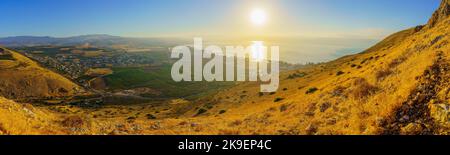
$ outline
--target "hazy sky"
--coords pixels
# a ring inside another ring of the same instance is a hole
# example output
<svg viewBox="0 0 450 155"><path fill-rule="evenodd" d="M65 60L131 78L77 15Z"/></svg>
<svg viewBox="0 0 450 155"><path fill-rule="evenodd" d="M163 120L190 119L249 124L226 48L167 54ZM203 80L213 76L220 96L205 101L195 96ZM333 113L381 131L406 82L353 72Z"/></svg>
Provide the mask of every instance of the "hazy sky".
<svg viewBox="0 0 450 155"><path fill-rule="evenodd" d="M372 38L379 38L396 31L417 25L425 23L439 4L439 0L119 0L2 0L0 6L0 37L24 35L53 36L60 37L87 34L107 34L123 36L143 37L174 36L226 35L237 36L244 35L291 36L295 35L302 36L334 36ZM266 12L268 21L264 26L257 27L249 22L249 14L253 8L260 8Z"/></svg>

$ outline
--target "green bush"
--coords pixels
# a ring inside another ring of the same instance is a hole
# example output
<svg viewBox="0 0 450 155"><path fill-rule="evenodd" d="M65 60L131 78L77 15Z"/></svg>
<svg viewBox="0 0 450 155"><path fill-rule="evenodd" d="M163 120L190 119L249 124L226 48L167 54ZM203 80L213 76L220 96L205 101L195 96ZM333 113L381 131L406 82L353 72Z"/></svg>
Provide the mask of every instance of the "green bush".
<svg viewBox="0 0 450 155"><path fill-rule="evenodd" d="M226 112L226 110L221 110L220 109L219 114L222 114Z"/></svg>
<svg viewBox="0 0 450 155"><path fill-rule="evenodd" d="M339 71L335 74L338 76L344 74L344 72L343 71Z"/></svg>
<svg viewBox="0 0 450 155"><path fill-rule="evenodd" d="M278 97L274 99L274 102L278 102L284 100L284 98Z"/></svg>
<svg viewBox="0 0 450 155"><path fill-rule="evenodd" d="M200 115L206 113L207 111L207 110L202 108L200 109L199 109L196 115Z"/></svg>
<svg viewBox="0 0 450 155"><path fill-rule="evenodd" d="M306 91L306 94L311 94L317 91L319 89L315 87L312 87L310 88Z"/></svg>
<svg viewBox="0 0 450 155"><path fill-rule="evenodd" d="M155 116L151 114L147 114L146 117L149 119L156 119L156 117Z"/></svg>
<svg viewBox="0 0 450 155"><path fill-rule="evenodd" d="M301 72L302 73L297 73L291 74L288 76L288 80L289 79L301 78L307 75L307 73Z"/></svg>

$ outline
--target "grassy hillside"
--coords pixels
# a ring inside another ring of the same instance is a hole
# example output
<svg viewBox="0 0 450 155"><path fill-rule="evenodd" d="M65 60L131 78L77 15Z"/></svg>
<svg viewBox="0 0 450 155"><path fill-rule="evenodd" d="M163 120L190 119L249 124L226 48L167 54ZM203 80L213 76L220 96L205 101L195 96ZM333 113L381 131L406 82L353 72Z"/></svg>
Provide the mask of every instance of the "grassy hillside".
<svg viewBox="0 0 450 155"><path fill-rule="evenodd" d="M272 94L257 94L258 85L254 84L242 85L219 94L212 98L213 108L204 113L205 118L217 116L222 110L228 110L222 118L229 121L229 125L220 123L215 127L206 127L210 129L217 129L224 128L233 133L250 134L258 133L275 134L416 134L447 134L447 125L435 123L435 119L444 117L449 112L441 108L449 105L449 62L448 56L450 51L448 43L450 29L448 26L449 18L433 27L428 27L409 35L399 34L384 41L384 47L378 46L375 51L345 57L329 63L303 70L295 71L282 75L281 87L282 91ZM291 78L300 73L306 73L305 77ZM399 42L391 45L390 41Z"/></svg>
<svg viewBox="0 0 450 155"><path fill-rule="evenodd" d="M365 51L366 52L373 52L383 50L383 48L389 48L398 44L402 42L406 38L414 34L419 31L424 27L422 26L419 26L412 28L398 32L389 36L383 40Z"/></svg>
<svg viewBox="0 0 450 155"><path fill-rule="evenodd" d="M5 134L15 134L13 135L22 134L30 134L34 135L45 134L63 134L64 129L61 125L54 122L56 118L60 117L53 113L46 110L40 109L28 104L19 104L7 99L0 97L0 135Z"/></svg>
<svg viewBox="0 0 450 155"><path fill-rule="evenodd" d="M17 99L26 98L42 98L51 97L66 96L70 96L82 91L82 89L78 86L66 78L49 70L45 69L41 67L35 62L20 54L16 52L5 49L9 54L9 59L0 59L0 95L9 98Z"/></svg>

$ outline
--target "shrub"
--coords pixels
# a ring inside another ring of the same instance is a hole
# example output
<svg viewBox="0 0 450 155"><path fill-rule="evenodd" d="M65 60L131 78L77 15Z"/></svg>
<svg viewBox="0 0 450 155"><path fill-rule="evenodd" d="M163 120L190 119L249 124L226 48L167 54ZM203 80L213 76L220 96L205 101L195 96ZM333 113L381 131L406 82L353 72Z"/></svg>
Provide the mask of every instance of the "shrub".
<svg viewBox="0 0 450 155"><path fill-rule="evenodd" d="M309 124L306 128L305 130L307 135L314 135L318 130L318 126L314 124Z"/></svg>
<svg viewBox="0 0 450 155"><path fill-rule="evenodd" d="M381 81L385 79L385 78L393 73L390 69L383 69L378 71L377 71L375 75L375 76L377 80L377 81Z"/></svg>
<svg viewBox="0 0 450 155"><path fill-rule="evenodd" d="M284 100L284 98L278 97L274 99L274 102L278 102Z"/></svg>
<svg viewBox="0 0 450 155"><path fill-rule="evenodd" d="M362 113L361 111L358 115L359 118L364 119L369 117L370 116L371 116L370 112L364 111Z"/></svg>
<svg viewBox="0 0 450 155"><path fill-rule="evenodd" d="M206 113L207 111L207 110L202 108L200 109L199 109L196 115L200 115Z"/></svg>
<svg viewBox="0 0 450 155"><path fill-rule="evenodd" d="M331 93L331 94L333 97L338 96L344 96L344 95L346 88L341 86L337 86Z"/></svg>
<svg viewBox="0 0 450 155"><path fill-rule="evenodd" d="M345 73L343 71L339 71L335 74L338 76L342 75L343 74Z"/></svg>
<svg viewBox="0 0 450 155"><path fill-rule="evenodd" d="M321 104L319 108L320 110L320 112L324 112L331 107L331 104L328 102L324 102L326 103Z"/></svg>
<svg viewBox="0 0 450 155"><path fill-rule="evenodd" d="M307 111L309 112L305 112L305 115L311 117L312 117L316 114L312 111Z"/></svg>
<svg viewBox="0 0 450 155"><path fill-rule="evenodd" d="M438 36L434 39L432 40L430 44L433 45L442 39L444 36L440 35L441 36Z"/></svg>
<svg viewBox="0 0 450 155"><path fill-rule="evenodd" d="M156 117L155 116L151 114L148 114L146 115L147 119L156 119Z"/></svg>
<svg viewBox="0 0 450 155"><path fill-rule="evenodd" d="M396 67L405 61L407 58L406 56L402 56L400 57L395 59L391 62L388 64L389 68L393 68Z"/></svg>
<svg viewBox="0 0 450 155"><path fill-rule="evenodd" d="M242 125L241 124L244 122L242 120L236 120L231 122L227 125L231 127Z"/></svg>
<svg viewBox="0 0 450 155"><path fill-rule="evenodd" d="M180 126L186 125L189 123L185 121L183 121L181 122L177 125L182 125Z"/></svg>
<svg viewBox="0 0 450 155"><path fill-rule="evenodd" d="M84 121L81 117L77 116L68 116L70 117L66 117L61 123L63 124L61 125L65 127L76 128L80 128L84 125Z"/></svg>
<svg viewBox="0 0 450 155"><path fill-rule="evenodd" d="M363 62L362 60L360 64L363 64L368 61L368 58L364 59L363 58Z"/></svg>
<svg viewBox="0 0 450 155"><path fill-rule="evenodd" d="M289 105L285 104L281 105L279 108L280 112L282 112L286 111L289 107Z"/></svg>
<svg viewBox="0 0 450 155"><path fill-rule="evenodd" d="M211 105L207 105L206 108L208 109L212 109L214 107Z"/></svg>
<svg viewBox="0 0 450 155"><path fill-rule="evenodd" d="M288 77L288 79L292 79L305 77L307 74L308 73L301 72L299 73L290 74Z"/></svg>
<svg viewBox="0 0 450 155"><path fill-rule="evenodd" d="M374 86L367 82L367 80L363 78L359 78L355 80L353 84L355 87L353 90L353 97L357 99L364 99L373 94L378 90L378 88Z"/></svg>
<svg viewBox="0 0 450 155"><path fill-rule="evenodd" d="M311 94L317 91L319 89L315 87L312 87L310 88L306 91L306 94Z"/></svg>
<svg viewBox="0 0 450 155"><path fill-rule="evenodd" d="M220 109L219 114L222 114L226 112L226 110L221 110Z"/></svg>

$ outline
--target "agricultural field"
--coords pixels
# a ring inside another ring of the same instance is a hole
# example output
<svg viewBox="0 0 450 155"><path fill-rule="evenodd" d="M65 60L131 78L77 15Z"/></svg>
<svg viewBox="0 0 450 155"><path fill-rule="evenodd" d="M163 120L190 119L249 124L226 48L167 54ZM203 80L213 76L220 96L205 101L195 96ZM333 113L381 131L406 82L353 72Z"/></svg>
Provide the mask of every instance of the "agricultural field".
<svg viewBox="0 0 450 155"><path fill-rule="evenodd" d="M146 67L138 68L134 67L128 68L113 68L114 73L106 76L104 78L110 90L120 90L138 88L143 87L147 87L151 88L156 89L161 92L161 96L157 97L181 97L192 98L209 92L213 92L226 87L234 85L234 82L212 82L214 83L206 82L177 82L173 81L170 73L171 71L171 66L168 64L163 64L160 68L154 69L144 68ZM147 96L152 98L152 95Z"/></svg>

